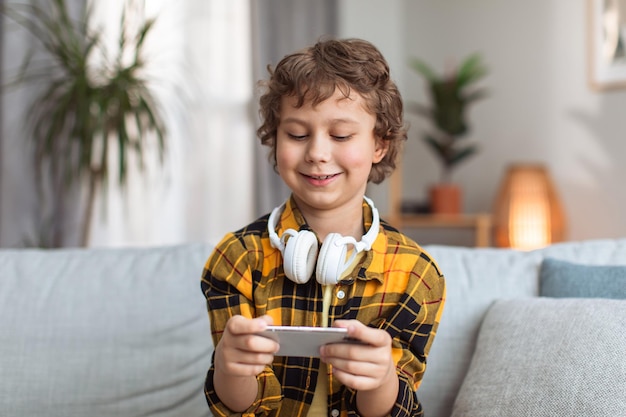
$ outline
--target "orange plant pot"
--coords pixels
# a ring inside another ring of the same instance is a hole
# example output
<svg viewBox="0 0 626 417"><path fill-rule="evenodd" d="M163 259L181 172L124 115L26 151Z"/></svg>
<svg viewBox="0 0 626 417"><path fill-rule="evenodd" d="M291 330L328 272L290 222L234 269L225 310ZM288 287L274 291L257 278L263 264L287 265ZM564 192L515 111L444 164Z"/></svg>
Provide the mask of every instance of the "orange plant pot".
<svg viewBox="0 0 626 417"><path fill-rule="evenodd" d="M431 207L431 212L434 214L445 214L456 215L462 213L462 190L457 184L437 184L430 187L429 192Z"/></svg>

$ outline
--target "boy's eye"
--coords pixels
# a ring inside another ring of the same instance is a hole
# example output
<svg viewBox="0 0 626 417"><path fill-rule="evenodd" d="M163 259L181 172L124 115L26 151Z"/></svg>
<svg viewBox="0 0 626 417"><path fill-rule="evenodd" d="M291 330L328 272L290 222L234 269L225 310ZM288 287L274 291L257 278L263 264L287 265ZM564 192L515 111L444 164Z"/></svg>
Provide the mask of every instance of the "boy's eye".
<svg viewBox="0 0 626 417"><path fill-rule="evenodd" d="M308 136L306 135L300 135L289 133L288 132L288 137L295 140L303 140Z"/></svg>
<svg viewBox="0 0 626 417"><path fill-rule="evenodd" d="M350 139L351 137L351 135L332 135L332 137L336 140L340 141L344 141Z"/></svg>
<svg viewBox="0 0 626 417"><path fill-rule="evenodd" d="M291 139L295 140L300 141L307 139L309 136L309 134L303 134L287 133L287 136ZM348 140L353 136L351 135L343 135L331 134L330 137L337 141L344 141Z"/></svg>

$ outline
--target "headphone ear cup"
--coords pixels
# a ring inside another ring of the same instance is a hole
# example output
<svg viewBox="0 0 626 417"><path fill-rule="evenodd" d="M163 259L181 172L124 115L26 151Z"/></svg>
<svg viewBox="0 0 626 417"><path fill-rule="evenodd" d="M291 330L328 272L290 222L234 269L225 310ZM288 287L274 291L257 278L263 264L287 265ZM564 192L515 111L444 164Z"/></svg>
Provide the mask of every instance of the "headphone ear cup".
<svg viewBox="0 0 626 417"><path fill-rule="evenodd" d="M317 261L316 276L317 281L323 285L335 285L339 281L344 269L346 260L347 244L337 242L342 239L342 235L338 233L329 233L325 239L321 247L319 256Z"/></svg>
<svg viewBox="0 0 626 417"><path fill-rule="evenodd" d="M287 240L283 256L283 265L286 277L299 284L306 283L310 278L315 267L318 249L318 243L316 235L312 232L308 231L301 231Z"/></svg>

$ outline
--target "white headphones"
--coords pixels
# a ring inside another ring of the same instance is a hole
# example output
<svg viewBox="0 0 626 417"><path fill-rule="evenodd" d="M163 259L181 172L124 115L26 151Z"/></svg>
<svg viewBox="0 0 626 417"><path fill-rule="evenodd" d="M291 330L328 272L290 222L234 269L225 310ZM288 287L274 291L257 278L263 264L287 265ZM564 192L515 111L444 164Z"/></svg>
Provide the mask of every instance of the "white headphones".
<svg viewBox="0 0 626 417"><path fill-rule="evenodd" d="M371 199L364 196L365 200L371 208L373 217L371 226L360 242L350 236L344 237L338 233L331 233L326 236L318 253L318 244L316 235L310 231L304 230L299 232L293 229L287 229L280 238L276 232L276 219L282 211L286 203L274 209L269 216L268 225L269 238L272 246L280 250L283 257L283 264L285 275L293 281L300 284L305 283L310 279L314 268L316 269L316 280L323 285L335 285L340 280L341 276L354 260L358 253L370 250L379 233L379 214ZM354 250L350 258L346 261L347 245L354 245Z"/></svg>

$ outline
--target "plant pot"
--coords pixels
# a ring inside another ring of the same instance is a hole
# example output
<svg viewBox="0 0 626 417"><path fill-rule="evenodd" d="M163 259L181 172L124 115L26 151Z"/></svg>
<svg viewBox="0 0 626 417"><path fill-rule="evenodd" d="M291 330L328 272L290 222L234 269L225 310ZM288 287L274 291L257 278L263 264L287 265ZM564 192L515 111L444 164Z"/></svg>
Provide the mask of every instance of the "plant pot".
<svg viewBox="0 0 626 417"><path fill-rule="evenodd" d="M462 212L462 190L458 185L445 183L446 184L437 184L430 187L429 193L432 214L442 214L457 215Z"/></svg>

